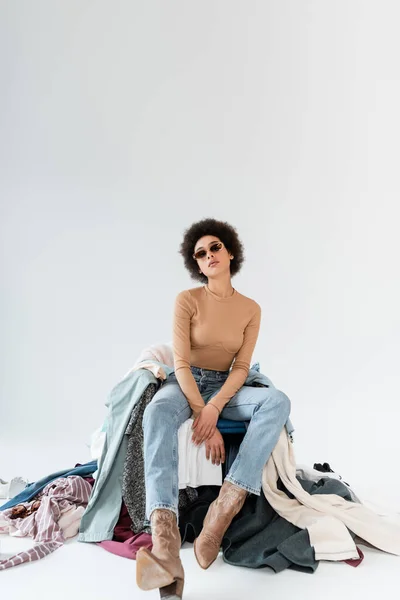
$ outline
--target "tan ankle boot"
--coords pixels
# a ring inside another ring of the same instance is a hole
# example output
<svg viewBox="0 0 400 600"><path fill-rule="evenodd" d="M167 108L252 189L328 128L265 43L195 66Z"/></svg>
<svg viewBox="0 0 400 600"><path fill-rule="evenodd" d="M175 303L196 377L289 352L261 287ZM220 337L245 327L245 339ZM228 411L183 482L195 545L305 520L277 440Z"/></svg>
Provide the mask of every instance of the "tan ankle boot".
<svg viewBox="0 0 400 600"><path fill-rule="evenodd" d="M183 594L184 578L184 572L179 553L181 545L181 540L176 517L173 511L165 509L157 509L152 512L150 519L151 523L153 547L151 552L145 548L140 548L136 557L137 566L136 571L137 585L143 590L148 590L160 588L160 596L165 600L181 599Z"/></svg>
<svg viewBox="0 0 400 600"><path fill-rule="evenodd" d="M199 536L194 543L194 550L197 561L202 568L207 569L214 562L218 555L223 537L229 526L232 520L239 512L243 506L247 495L247 491L229 482L225 481L222 486L219 495L216 500L212 502L203 523L203 528Z"/></svg>

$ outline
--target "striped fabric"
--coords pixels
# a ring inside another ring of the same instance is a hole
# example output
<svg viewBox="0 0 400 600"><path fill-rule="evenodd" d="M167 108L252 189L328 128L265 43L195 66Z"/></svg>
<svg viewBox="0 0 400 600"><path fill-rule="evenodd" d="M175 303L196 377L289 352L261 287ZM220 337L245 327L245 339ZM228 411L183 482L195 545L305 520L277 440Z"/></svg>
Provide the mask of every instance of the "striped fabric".
<svg viewBox="0 0 400 600"><path fill-rule="evenodd" d="M92 489L90 483L78 476L73 476L64 478L58 478L46 486L43 491L36 499L40 499L40 508L24 518L11 519L12 507L0 513L0 533L13 533L21 537L32 537L36 543L33 547L14 556L0 561L0 571L26 562L36 561L53 552L64 544L65 538L63 531L59 523L60 519L74 508L83 507L87 505ZM28 508L33 502L24 503Z"/></svg>

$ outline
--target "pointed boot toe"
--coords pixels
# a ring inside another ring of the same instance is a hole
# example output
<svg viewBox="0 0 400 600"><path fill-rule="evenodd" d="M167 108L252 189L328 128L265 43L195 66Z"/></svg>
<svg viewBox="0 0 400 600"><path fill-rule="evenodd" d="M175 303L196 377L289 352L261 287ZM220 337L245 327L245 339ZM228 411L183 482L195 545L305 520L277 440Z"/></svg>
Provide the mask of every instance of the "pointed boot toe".
<svg viewBox="0 0 400 600"><path fill-rule="evenodd" d="M152 535L152 551L146 548L139 548L136 557L136 581L139 588L143 590L151 590L159 588L161 599L170 600L181 599L183 594L184 570L180 558L181 539L175 513L167 509L155 509L150 516Z"/></svg>
<svg viewBox="0 0 400 600"><path fill-rule="evenodd" d="M202 531L198 538L194 541L194 551L196 559L200 567L205 570L208 569L218 556L220 548L220 543L218 539L214 536L212 536Z"/></svg>
<svg viewBox="0 0 400 600"><path fill-rule="evenodd" d="M160 588L169 585L174 582L174 577L147 548L140 548L137 553L136 558L136 581L139 588L146 591L156 588Z"/></svg>
<svg viewBox="0 0 400 600"><path fill-rule="evenodd" d="M218 497L210 505L203 523L203 528L200 534L196 539L194 545L194 550L196 559L201 568L206 569L215 561L218 556L224 535L228 528L232 520L239 512L243 506L247 495L247 491L229 482L225 481L222 486Z"/></svg>

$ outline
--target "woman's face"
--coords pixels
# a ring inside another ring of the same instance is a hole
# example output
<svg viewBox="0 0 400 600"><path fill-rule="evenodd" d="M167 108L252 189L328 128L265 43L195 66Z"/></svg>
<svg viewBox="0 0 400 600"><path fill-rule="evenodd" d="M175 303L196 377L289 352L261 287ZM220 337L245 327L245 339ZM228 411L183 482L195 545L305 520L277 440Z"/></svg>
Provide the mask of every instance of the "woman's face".
<svg viewBox="0 0 400 600"><path fill-rule="evenodd" d="M194 254L201 253L201 256L196 258L199 269L205 275L209 278L217 277L228 270L230 272L230 264L232 256L221 241L217 236L207 235L199 239L195 245Z"/></svg>

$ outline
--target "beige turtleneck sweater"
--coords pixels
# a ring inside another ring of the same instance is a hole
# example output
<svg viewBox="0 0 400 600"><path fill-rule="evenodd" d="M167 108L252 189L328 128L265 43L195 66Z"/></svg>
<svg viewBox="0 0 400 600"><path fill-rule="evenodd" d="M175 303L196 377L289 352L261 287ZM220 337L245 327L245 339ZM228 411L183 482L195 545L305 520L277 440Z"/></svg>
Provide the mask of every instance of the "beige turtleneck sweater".
<svg viewBox="0 0 400 600"><path fill-rule="evenodd" d="M222 298L209 290L208 286L202 286L183 291L178 294L175 303L173 331L174 367L177 380L195 415L199 413L205 404L190 369L191 366L212 370L227 371L233 366L227 379L210 403L215 405L220 411L243 385L247 377L252 356L259 332L261 316L261 308L255 301L234 290L230 297Z"/></svg>

